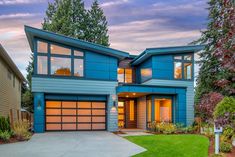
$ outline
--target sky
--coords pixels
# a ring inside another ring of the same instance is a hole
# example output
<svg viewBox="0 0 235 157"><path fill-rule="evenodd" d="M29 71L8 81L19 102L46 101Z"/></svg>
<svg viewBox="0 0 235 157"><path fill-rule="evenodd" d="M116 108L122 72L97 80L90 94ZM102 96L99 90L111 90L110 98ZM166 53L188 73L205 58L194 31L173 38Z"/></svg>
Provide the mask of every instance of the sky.
<svg viewBox="0 0 235 157"><path fill-rule="evenodd" d="M185 45L199 38L202 30L205 30L207 23L207 18L208 14L207 7L207 0L99 0L100 7L102 7L107 18L108 24L110 43L110 47L128 52L132 54L140 54L144 49L153 47L176 46ZM54 0L0 0L0 42L24 75L26 75L26 67L30 59L30 53L31 53L28 42L27 42L24 30L24 25L34 26L32 27L40 28L49 2ZM89 9L93 0L84 0L86 9Z"/></svg>

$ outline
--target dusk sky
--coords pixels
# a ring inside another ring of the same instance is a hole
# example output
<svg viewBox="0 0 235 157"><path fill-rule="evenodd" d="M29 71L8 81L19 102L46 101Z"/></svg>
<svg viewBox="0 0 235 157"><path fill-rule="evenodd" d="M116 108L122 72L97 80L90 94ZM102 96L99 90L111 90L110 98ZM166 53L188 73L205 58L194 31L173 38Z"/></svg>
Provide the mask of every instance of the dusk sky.
<svg viewBox="0 0 235 157"><path fill-rule="evenodd" d="M125 51L126 51L132 54L139 54L146 48L155 47L185 45L200 37L200 31L206 29L207 19L207 0L99 0L99 2L104 11L108 21L108 25L111 47ZM34 27L41 28L41 24L45 15L45 11L47 8L48 0L0 0L0 42L24 75L26 74L25 69L28 63L30 54L31 52L24 31L24 25L28 25ZM88 10L93 0L85 0L85 5Z"/></svg>

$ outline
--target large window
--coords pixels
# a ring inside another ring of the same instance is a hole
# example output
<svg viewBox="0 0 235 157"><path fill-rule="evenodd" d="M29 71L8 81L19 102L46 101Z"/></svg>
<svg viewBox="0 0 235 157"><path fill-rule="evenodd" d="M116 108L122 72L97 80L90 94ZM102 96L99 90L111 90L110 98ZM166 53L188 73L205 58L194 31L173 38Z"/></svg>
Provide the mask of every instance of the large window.
<svg viewBox="0 0 235 157"><path fill-rule="evenodd" d="M54 75L63 75L67 76L71 75L71 59L69 58L52 57L51 57L51 74Z"/></svg>
<svg viewBox="0 0 235 157"><path fill-rule="evenodd" d="M36 58L37 62L37 71L36 69L37 74L43 75L47 75L68 76L84 77L84 65L83 61L84 53L81 51L68 48L54 44L49 43L41 41L37 41L37 55L34 55L38 57Z"/></svg>
<svg viewBox="0 0 235 157"><path fill-rule="evenodd" d="M172 122L172 103L171 99L167 99L164 98L160 99L155 99L155 121L160 122Z"/></svg>
<svg viewBox="0 0 235 157"><path fill-rule="evenodd" d="M118 68L118 82L123 83L133 83L133 80L132 75L133 77L132 71L133 73L132 69L128 68Z"/></svg>
<svg viewBox="0 0 235 157"><path fill-rule="evenodd" d="M177 55L175 56L174 57L174 78L176 79L180 79L191 80L192 78L192 72L193 74L192 65L192 55Z"/></svg>

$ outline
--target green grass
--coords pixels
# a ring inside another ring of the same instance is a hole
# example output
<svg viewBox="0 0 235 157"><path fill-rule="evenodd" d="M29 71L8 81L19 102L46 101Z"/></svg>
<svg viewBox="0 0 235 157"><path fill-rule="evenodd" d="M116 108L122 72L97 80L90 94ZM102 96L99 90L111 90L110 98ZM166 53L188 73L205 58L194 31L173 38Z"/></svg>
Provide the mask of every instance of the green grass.
<svg viewBox="0 0 235 157"><path fill-rule="evenodd" d="M207 157L208 155L209 141L207 137L198 135L152 135L148 136L132 136L124 137L128 140L140 146L141 146L148 150L144 152L136 155L135 157L143 157L141 156L148 157Z"/></svg>

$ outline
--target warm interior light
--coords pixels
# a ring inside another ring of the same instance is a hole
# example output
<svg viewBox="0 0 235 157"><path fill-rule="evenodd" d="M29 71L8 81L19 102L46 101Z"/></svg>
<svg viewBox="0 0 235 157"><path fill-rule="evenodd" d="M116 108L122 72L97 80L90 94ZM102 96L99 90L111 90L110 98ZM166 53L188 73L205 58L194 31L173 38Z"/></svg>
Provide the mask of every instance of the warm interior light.
<svg viewBox="0 0 235 157"><path fill-rule="evenodd" d="M53 48L55 47L51 46L51 50L55 49Z"/></svg>
<svg viewBox="0 0 235 157"><path fill-rule="evenodd" d="M137 93L133 93L134 97L136 94Z"/></svg>

